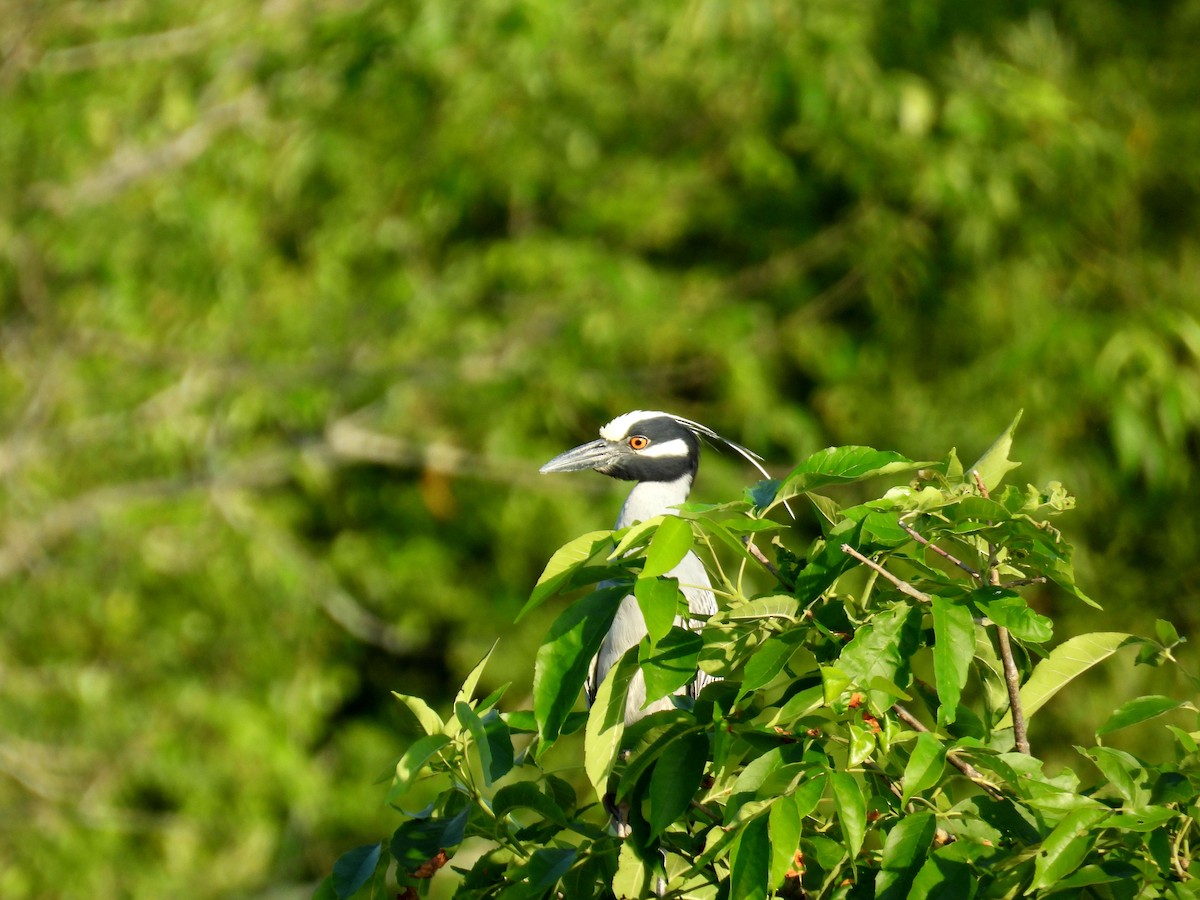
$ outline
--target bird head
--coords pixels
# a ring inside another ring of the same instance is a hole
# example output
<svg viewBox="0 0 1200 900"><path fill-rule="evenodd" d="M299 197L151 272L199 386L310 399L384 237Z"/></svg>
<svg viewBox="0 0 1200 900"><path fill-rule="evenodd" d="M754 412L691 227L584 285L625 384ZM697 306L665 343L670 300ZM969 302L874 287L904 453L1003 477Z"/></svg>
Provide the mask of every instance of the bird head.
<svg viewBox="0 0 1200 900"><path fill-rule="evenodd" d="M660 411L637 410L617 417L601 428L599 438L569 450L546 463L539 470L543 473L570 472L592 469L615 478L634 481L674 481L685 475L694 476L699 462L701 436L726 444L748 460L766 476L757 455L701 424L676 415Z"/></svg>

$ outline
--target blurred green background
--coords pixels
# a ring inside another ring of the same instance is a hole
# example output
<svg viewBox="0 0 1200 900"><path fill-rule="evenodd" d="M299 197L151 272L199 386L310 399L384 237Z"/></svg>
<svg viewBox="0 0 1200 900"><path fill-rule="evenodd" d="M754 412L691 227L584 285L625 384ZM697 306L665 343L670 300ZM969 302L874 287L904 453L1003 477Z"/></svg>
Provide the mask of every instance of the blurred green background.
<svg viewBox="0 0 1200 900"><path fill-rule="evenodd" d="M1194 631L1200 545L1194 466L1200 431L1200 1L963 4L954 0L701 0L668 4L482 0L78 0L0 2L0 517L0 897L11 898L305 897L342 851L385 835L397 823L378 784L411 733L389 690L444 700L498 636L489 686L513 679L512 706L529 690L533 653L553 613L511 624L548 555L565 539L613 521L622 487L597 476L539 479L537 465L630 408L664 408L694 417L763 453L776 475L824 445L866 444L922 458L978 455L1023 407L1015 452L1023 481L1063 480L1081 503L1061 524L1079 548L1080 583L1107 608L1101 616L1046 590L1033 601L1076 631L1115 628L1151 634L1156 615ZM1127 672L1033 722L1034 747L1087 731L1149 676ZM729 499L757 477L735 458L708 454L695 498Z"/></svg>

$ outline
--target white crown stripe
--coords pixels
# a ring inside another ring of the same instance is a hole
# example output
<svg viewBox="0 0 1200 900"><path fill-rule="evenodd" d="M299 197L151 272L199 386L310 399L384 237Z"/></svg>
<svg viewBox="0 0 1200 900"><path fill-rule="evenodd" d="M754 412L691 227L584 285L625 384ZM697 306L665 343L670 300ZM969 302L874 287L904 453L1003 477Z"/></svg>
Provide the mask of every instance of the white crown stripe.
<svg viewBox="0 0 1200 900"><path fill-rule="evenodd" d="M753 451L721 435L705 425L681 416L662 411L635 410L617 417L602 427L599 432L601 437L610 441L619 441L626 437L631 426L645 419L661 417L669 418L688 428L697 434L725 444L751 463L761 475L768 479L772 477L761 463L762 457Z"/></svg>

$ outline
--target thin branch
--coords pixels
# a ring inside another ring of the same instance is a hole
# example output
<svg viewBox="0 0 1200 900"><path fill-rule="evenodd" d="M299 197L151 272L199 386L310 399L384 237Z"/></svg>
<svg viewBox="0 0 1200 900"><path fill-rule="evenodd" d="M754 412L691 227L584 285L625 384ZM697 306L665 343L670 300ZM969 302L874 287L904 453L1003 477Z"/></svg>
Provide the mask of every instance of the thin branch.
<svg viewBox="0 0 1200 900"><path fill-rule="evenodd" d="M982 581L982 574L972 567L961 561L939 546L930 541L905 522L899 521L900 526L915 540L977 579Z"/></svg>
<svg viewBox="0 0 1200 900"><path fill-rule="evenodd" d="M969 763L961 759L951 750L946 753L946 760L966 777L997 799L1002 798L1002 793L998 787L991 782L987 780L985 776ZM891 709L897 717L912 729L922 732L927 732L931 730L905 708L899 704L894 704Z"/></svg>
<svg viewBox="0 0 1200 900"><path fill-rule="evenodd" d="M1031 750L1027 733L1027 722L1024 715L1020 693L1021 686L1020 677L1013 654L1008 629L1001 625L997 625L997 636L1000 656L1002 663L1013 722L1014 738L1017 751L1030 756ZM998 549L995 544L989 544L988 583L994 586L1000 587L1000 577L997 565Z"/></svg>
<svg viewBox="0 0 1200 900"><path fill-rule="evenodd" d="M779 571L777 567L766 557L753 541L750 535L744 535L742 539L744 545L750 554L782 585L789 590L794 590L794 584L790 583Z"/></svg>
<svg viewBox="0 0 1200 900"><path fill-rule="evenodd" d="M874 561L860 553L848 543L843 543L841 547L842 551L872 569L889 581L903 593L919 601L927 604L932 602L932 598L896 576Z"/></svg>

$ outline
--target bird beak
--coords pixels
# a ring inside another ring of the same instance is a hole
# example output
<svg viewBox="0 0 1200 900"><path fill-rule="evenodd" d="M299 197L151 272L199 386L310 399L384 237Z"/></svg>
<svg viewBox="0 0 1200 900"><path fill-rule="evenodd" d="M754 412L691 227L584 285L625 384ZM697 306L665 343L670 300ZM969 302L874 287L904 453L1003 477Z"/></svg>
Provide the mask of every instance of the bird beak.
<svg viewBox="0 0 1200 900"><path fill-rule="evenodd" d="M550 473L571 472L599 468L614 461L614 449L611 443L602 439L598 439L571 449L555 457L540 468L540 472L544 474Z"/></svg>

